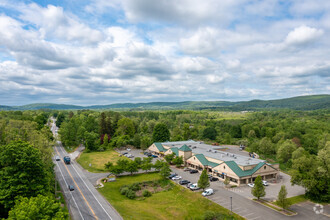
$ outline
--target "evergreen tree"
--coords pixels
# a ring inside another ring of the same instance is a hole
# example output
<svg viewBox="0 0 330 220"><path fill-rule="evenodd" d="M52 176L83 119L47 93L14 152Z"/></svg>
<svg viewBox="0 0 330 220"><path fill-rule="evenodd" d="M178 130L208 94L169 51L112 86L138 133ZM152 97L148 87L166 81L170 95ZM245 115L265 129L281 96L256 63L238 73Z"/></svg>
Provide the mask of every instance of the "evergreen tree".
<svg viewBox="0 0 330 220"><path fill-rule="evenodd" d="M163 165L160 170L160 174L164 180L165 179L168 178L171 172L171 170L168 164L167 163L163 163Z"/></svg>
<svg viewBox="0 0 330 220"><path fill-rule="evenodd" d="M282 185L278 195L277 202L283 209L286 209L288 206L289 205L287 199L286 200L287 196L287 191L285 185Z"/></svg>
<svg viewBox="0 0 330 220"><path fill-rule="evenodd" d="M205 168L202 172L202 173L198 181L198 187L203 189L204 190L206 188L210 186L209 178L207 174L207 170Z"/></svg>
<svg viewBox="0 0 330 220"><path fill-rule="evenodd" d="M261 176L259 176L255 179L254 186L251 191L253 196L255 196L259 201L260 197L264 197L266 195L265 190L265 188L262 182Z"/></svg>

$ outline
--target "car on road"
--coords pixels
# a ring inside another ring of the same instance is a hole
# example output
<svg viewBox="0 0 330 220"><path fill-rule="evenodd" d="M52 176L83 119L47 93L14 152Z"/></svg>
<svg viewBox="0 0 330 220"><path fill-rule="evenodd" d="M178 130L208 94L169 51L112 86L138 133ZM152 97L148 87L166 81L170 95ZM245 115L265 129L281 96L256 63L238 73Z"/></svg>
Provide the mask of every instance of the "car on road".
<svg viewBox="0 0 330 220"><path fill-rule="evenodd" d="M171 178L173 179L171 180L179 180L183 178L180 176L175 176Z"/></svg>
<svg viewBox="0 0 330 220"><path fill-rule="evenodd" d="M171 179L179 174L174 173L172 174L167 178Z"/></svg>
<svg viewBox="0 0 330 220"><path fill-rule="evenodd" d="M212 176L212 177L209 178L209 179L212 183L214 181L218 181L220 179L217 178Z"/></svg>
<svg viewBox="0 0 330 220"><path fill-rule="evenodd" d="M158 158L158 156L156 155L150 155L154 158Z"/></svg>
<svg viewBox="0 0 330 220"><path fill-rule="evenodd" d="M206 189L202 194L202 196L208 196L213 194L214 193L213 189Z"/></svg>
<svg viewBox="0 0 330 220"><path fill-rule="evenodd" d="M64 156L63 161L64 159L65 164L70 164L71 162L71 160L69 156Z"/></svg>
<svg viewBox="0 0 330 220"><path fill-rule="evenodd" d="M55 159L56 161L60 161L60 157L57 155L56 154Z"/></svg>
<svg viewBox="0 0 330 220"><path fill-rule="evenodd" d="M71 191L74 191L74 186L72 185L68 185L68 189Z"/></svg>
<svg viewBox="0 0 330 220"><path fill-rule="evenodd" d="M264 180L263 179L262 183L264 186L268 186L268 182Z"/></svg>
<svg viewBox="0 0 330 220"><path fill-rule="evenodd" d="M193 169L189 171L191 173L189 174L198 173L198 170L195 170Z"/></svg>
<svg viewBox="0 0 330 220"><path fill-rule="evenodd" d="M179 181L180 186L181 185L185 185L190 183L190 181L186 180L183 180Z"/></svg>
<svg viewBox="0 0 330 220"><path fill-rule="evenodd" d="M254 187L254 183L248 183L247 185L252 188Z"/></svg>
<svg viewBox="0 0 330 220"><path fill-rule="evenodd" d="M200 189L201 188L199 188L197 183L193 183L195 184L190 185L190 187L189 187L192 191Z"/></svg>

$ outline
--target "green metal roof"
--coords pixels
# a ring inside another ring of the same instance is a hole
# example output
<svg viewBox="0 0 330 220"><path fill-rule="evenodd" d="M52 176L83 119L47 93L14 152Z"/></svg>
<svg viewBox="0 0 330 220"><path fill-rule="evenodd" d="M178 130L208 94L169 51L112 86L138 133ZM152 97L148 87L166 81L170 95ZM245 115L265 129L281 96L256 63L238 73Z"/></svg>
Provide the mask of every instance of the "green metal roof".
<svg viewBox="0 0 330 220"><path fill-rule="evenodd" d="M236 163L237 162L231 161L228 161L224 162L237 176L242 177L246 176L250 176L256 172L258 170L264 165L266 164L265 162L261 162L256 165L253 169L243 171Z"/></svg>
<svg viewBox="0 0 330 220"><path fill-rule="evenodd" d="M197 155L193 155L204 165L202 166L207 166L214 167L220 165L218 164L207 160L203 154L195 154Z"/></svg>
<svg viewBox="0 0 330 220"><path fill-rule="evenodd" d="M188 146L184 144L182 147L181 146L179 150L186 152L188 151L192 151Z"/></svg>
<svg viewBox="0 0 330 220"><path fill-rule="evenodd" d="M157 143L154 143L157 148L160 152L165 152L166 150L161 143L155 142Z"/></svg>
<svg viewBox="0 0 330 220"><path fill-rule="evenodd" d="M176 147L171 147L173 148L170 148L172 152L176 154L177 157L179 154L178 150L180 150Z"/></svg>

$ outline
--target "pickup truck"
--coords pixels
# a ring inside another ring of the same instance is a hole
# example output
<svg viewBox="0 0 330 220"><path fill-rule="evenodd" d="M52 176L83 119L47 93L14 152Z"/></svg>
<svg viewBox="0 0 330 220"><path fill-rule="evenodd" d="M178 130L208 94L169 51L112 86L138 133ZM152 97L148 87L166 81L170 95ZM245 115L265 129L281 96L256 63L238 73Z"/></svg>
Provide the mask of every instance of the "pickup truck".
<svg viewBox="0 0 330 220"><path fill-rule="evenodd" d="M63 159L65 163L66 164L70 164L71 160L69 156L64 156L64 159Z"/></svg>

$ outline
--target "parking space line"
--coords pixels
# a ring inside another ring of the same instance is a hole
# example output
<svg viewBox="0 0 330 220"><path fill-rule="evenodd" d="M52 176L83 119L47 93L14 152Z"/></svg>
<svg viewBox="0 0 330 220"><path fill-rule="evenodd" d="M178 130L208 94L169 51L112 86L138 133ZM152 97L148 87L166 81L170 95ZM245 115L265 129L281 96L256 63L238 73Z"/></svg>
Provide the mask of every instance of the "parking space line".
<svg viewBox="0 0 330 220"><path fill-rule="evenodd" d="M254 220L260 218L260 216L258 216L256 217L249 220Z"/></svg>
<svg viewBox="0 0 330 220"><path fill-rule="evenodd" d="M245 218L250 215L253 215L255 213L250 213L245 215L242 217L246 217Z"/></svg>

